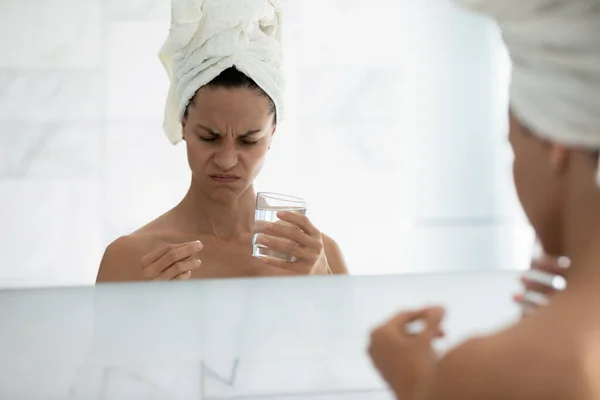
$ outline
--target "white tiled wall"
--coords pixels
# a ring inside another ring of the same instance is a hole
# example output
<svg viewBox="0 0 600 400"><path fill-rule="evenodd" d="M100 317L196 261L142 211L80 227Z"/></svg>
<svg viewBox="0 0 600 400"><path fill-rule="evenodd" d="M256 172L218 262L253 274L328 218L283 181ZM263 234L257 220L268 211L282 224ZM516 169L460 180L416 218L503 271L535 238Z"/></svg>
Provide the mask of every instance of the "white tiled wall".
<svg viewBox="0 0 600 400"><path fill-rule="evenodd" d="M310 203L309 214L317 225L340 243L355 274L407 272L436 269L523 268L531 237L520 213L510 175L510 152L505 136L506 87L509 67L495 27L483 19L457 11L450 0L402 1L382 0L286 0L285 36L289 117L281 128L257 188L306 196ZM169 29L169 0L0 0L0 286L92 283L104 248L111 240L138 227L175 204L186 190L189 176L183 145L172 147L160 131L167 80L156 55Z"/></svg>

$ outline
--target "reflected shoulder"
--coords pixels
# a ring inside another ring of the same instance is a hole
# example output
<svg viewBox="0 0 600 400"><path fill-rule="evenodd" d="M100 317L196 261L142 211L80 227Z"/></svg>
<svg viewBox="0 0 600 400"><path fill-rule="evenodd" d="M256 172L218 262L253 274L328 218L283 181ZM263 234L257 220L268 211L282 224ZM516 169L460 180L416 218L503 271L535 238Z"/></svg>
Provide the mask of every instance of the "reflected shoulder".
<svg viewBox="0 0 600 400"><path fill-rule="evenodd" d="M341 249L337 242L330 237L322 233L324 249L331 272L335 275L344 275L349 274L349 272Z"/></svg>
<svg viewBox="0 0 600 400"><path fill-rule="evenodd" d="M146 240L135 233L120 237L107 246L100 265L97 277L96 283L107 282L138 281L143 279L141 272L141 258L147 250Z"/></svg>

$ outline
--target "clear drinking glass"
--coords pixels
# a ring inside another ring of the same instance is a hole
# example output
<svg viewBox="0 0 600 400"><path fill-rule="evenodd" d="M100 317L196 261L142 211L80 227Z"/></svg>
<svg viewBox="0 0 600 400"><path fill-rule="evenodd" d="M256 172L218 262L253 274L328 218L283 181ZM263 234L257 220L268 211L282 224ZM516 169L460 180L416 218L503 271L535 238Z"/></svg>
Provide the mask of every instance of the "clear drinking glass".
<svg viewBox="0 0 600 400"><path fill-rule="evenodd" d="M261 244L257 243L261 223L267 222L272 223L289 224L278 219L276 214L280 211L285 211L294 212L302 215L306 215L307 207L307 202L300 198L282 194L261 192L257 194L257 199L255 211L255 215L253 243L253 256L260 258L265 257L273 258L293 262L294 258L282 253L274 251Z"/></svg>

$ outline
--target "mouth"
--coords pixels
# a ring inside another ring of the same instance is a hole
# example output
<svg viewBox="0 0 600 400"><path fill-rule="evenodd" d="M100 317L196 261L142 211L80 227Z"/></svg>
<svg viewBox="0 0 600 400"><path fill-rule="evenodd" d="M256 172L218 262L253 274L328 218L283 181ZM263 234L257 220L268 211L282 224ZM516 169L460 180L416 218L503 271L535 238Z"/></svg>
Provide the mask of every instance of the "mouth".
<svg viewBox="0 0 600 400"><path fill-rule="evenodd" d="M218 174L216 175L210 175L211 179L217 182L223 183L227 183L234 182L240 179L240 177L234 175L222 174Z"/></svg>

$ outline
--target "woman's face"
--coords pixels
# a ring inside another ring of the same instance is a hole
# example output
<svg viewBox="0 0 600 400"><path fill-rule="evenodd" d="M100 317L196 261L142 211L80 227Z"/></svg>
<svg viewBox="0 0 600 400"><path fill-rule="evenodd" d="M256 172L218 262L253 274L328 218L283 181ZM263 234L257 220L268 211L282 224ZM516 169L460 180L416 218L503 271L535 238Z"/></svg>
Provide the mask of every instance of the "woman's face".
<svg viewBox="0 0 600 400"><path fill-rule="evenodd" d="M225 201L236 198L249 188L260 171L275 131L274 116L271 111L269 98L251 89L234 89L203 87L197 93L189 107L187 117L183 123L183 134L187 147L188 160L194 180L208 195L216 200Z"/></svg>
<svg viewBox="0 0 600 400"><path fill-rule="evenodd" d="M511 114L509 140L514 153L513 176L519 200L545 251L552 255L563 255L561 218L563 199L563 180L559 172L561 160L561 149L537 137L531 133Z"/></svg>

